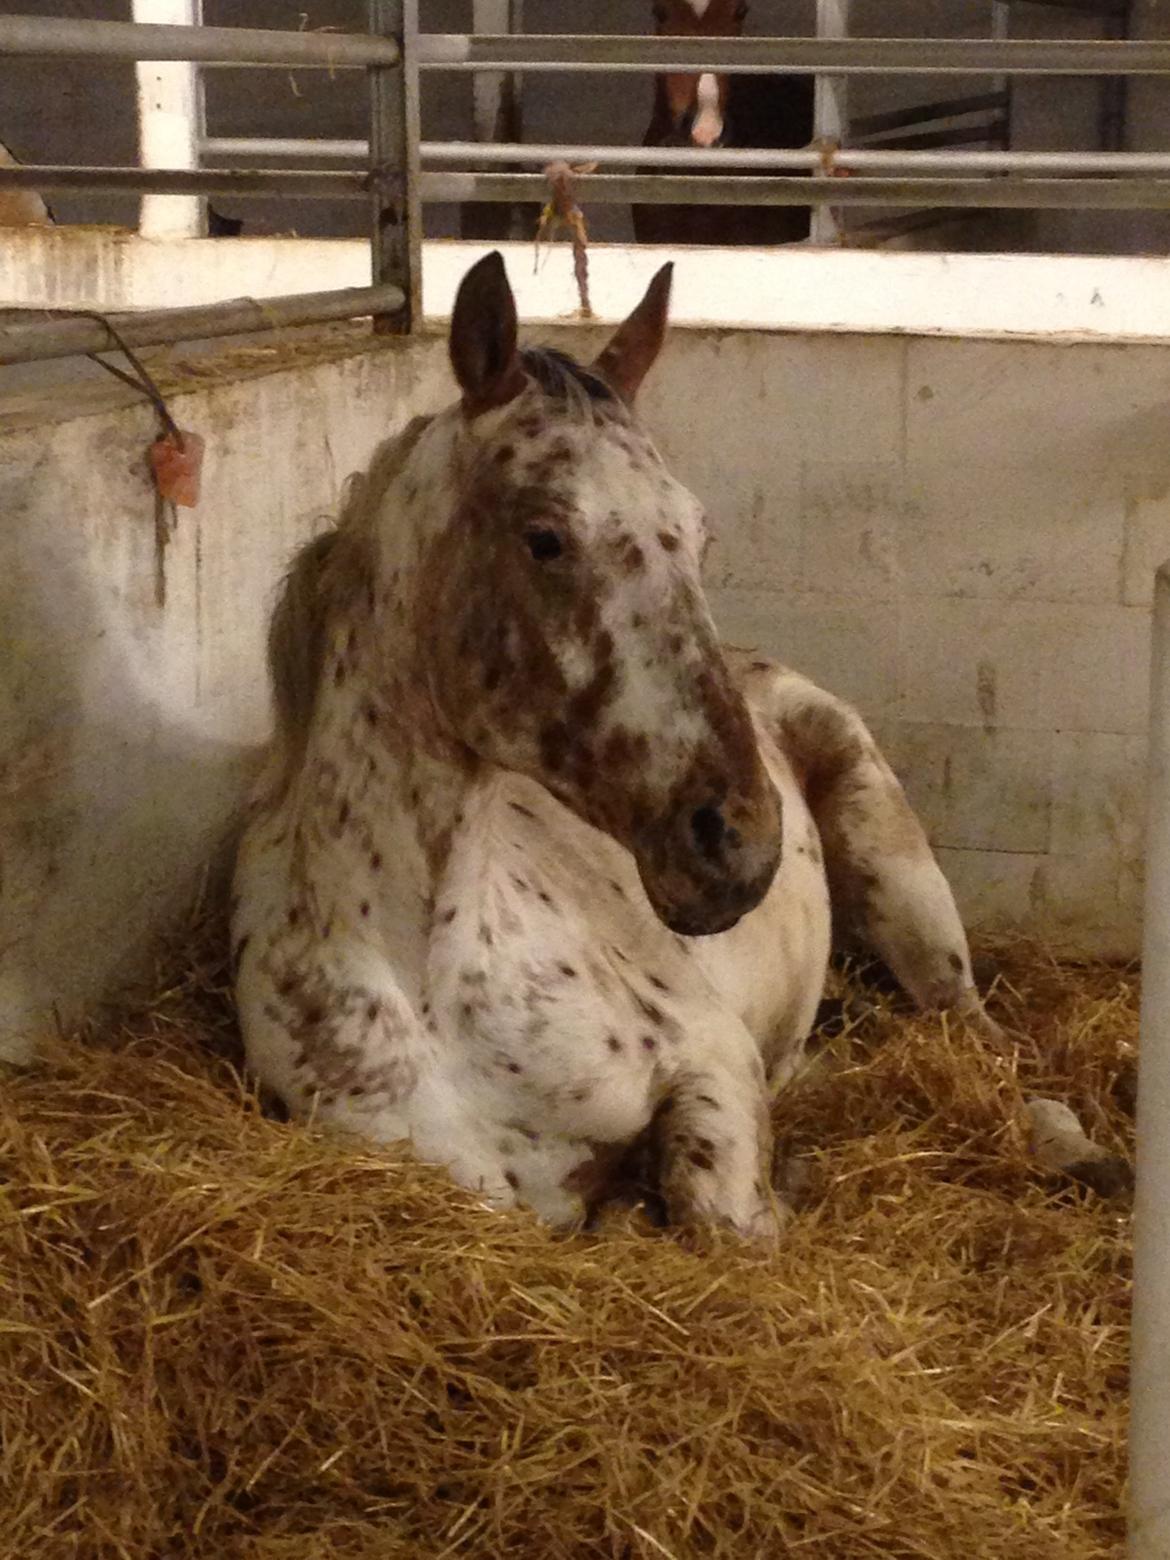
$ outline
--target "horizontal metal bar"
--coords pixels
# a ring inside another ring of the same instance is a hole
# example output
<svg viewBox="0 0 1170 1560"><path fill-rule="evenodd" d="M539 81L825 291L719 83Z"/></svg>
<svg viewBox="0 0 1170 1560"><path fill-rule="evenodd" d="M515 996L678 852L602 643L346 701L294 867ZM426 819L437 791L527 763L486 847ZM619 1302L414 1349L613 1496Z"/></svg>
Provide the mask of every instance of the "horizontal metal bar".
<svg viewBox="0 0 1170 1560"><path fill-rule="evenodd" d="M243 298L210 305L109 316L122 339L132 347L200 340L398 312L404 305L404 294L398 286L379 286L259 299ZM0 326L0 366L115 350L117 345L98 318L59 316Z"/></svg>
<svg viewBox="0 0 1170 1560"><path fill-rule="evenodd" d="M424 140L420 147L422 161L431 168L512 167L519 163L543 167L550 162L594 162L601 168L757 168L764 170L819 170L824 164L823 154L805 147L787 151L750 147L594 147L583 142L497 142L490 144L476 140ZM833 167L852 173L1065 173L1078 176L1087 173L1170 173L1170 151L961 151L931 155L890 147L843 147L833 154ZM364 140L286 140L206 139L202 150L216 153L297 158L369 158ZM19 181L34 188L36 177ZM0 167L0 188L8 170Z"/></svg>
<svg viewBox="0 0 1170 1560"><path fill-rule="evenodd" d="M753 175L641 173L578 176L577 188L593 200L625 199L676 203L681 184L694 184L696 204L715 203L714 186L722 183L745 191L744 204L768 203L766 172L819 172L824 158L815 150L653 148L461 143L423 143L423 160L438 163L544 164L557 157L609 167L759 170ZM28 165L0 168L0 189L83 190L112 194L130 192L225 194L239 197L354 198L368 194L370 177L367 171L243 170L156 170ZM957 175L1064 175L1070 191L1086 191L1085 175L1111 175L1118 187L1170 175L1170 153L953 151L943 152L848 147L834 154L833 163L838 171L869 175L916 175L915 183ZM462 169L451 172L432 170L423 175L427 200L533 200L548 192L543 174L474 174ZM503 194L465 193L471 179L511 179L513 187ZM631 196L607 195L619 183ZM659 196L653 192L665 182L672 193ZM828 180L840 192L846 180ZM456 195L435 193L441 189L458 190Z"/></svg>
<svg viewBox="0 0 1170 1560"><path fill-rule="evenodd" d="M442 166L544 164L559 158L578 165L595 161L599 167L633 167L673 169L738 168L789 170L820 170L824 157L816 149L712 149L627 146L608 147L583 144L548 144L449 142L423 142L422 161L434 168ZM938 153L902 151L892 148L846 148L834 152L832 160L835 169L860 173L912 173L946 176L958 172L990 174L1014 173L1057 174L1170 174L1170 152L1025 152L993 151Z"/></svg>
<svg viewBox="0 0 1170 1560"><path fill-rule="evenodd" d="M1127 15L1132 0L1025 0L1030 4L1044 6L1049 8L1107 17Z"/></svg>
<svg viewBox="0 0 1170 1560"><path fill-rule="evenodd" d="M206 137L200 141L199 148L202 156L281 157L296 157L349 160L369 162L369 140L281 138Z"/></svg>
<svg viewBox="0 0 1170 1560"><path fill-rule="evenodd" d="M0 55L46 58L103 59L157 61L195 61L203 64L340 69L395 65L399 60L399 49L393 39L359 34L305 31L301 32L229 27L195 27L56 17L0 16Z"/></svg>
<svg viewBox="0 0 1170 1560"><path fill-rule="evenodd" d="M857 117L850 122L850 134L852 138L867 137L940 119L979 112L1000 110L1007 106L1009 95L1005 92L991 92L947 99L887 112Z"/></svg>
<svg viewBox="0 0 1170 1560"><path fill-rule="evenodd" d="M950 222L970 221L978 217L978 211L939 207L910 211L868 220L850 226L849 235L851 243L864 243L865 239L877 240L923 230Z"/></svg>
<svg viewBox="0 0 1170 1560"><path fill-rule="evenodd" d="M577 177L573 188L581 204L662 204L748 206L787 205L932 207L947 206L999 209L1170 209L1170 179L1112 180L1108 179L794 178L660 175L653 178L598 174ZM539 201L548 189L542 175L431 172L422 174L422 196L425 201L461 203L467 201L518 203Z"/></svg>
<svg viewBox="0 0 1170 1560"><path fill-rule="evenodd" d="M0 187L30 188L39 191L90 191L104 194L139 193L230 195L244 198L276 195L300 198L349 198L369 196L369 173L356 171L152 169L109 167L78 167L66 165L23 165L19 167L0 166Z"/></svg>
<svg viewBox="0 0 1170 1560"><path fill-rule="evenodd" d="M655 37L624 35L550 35L424 34L419 39L419 64L426 69L458 70L625 71L655 73L663 71L845 75L861 74L1126 75L1170 75L1170 40L1080 40L761 37L717 39L702 37Z"/></svg>
<svg viewBox="0 0 1170 1560"><path fill-rule="evenodd" d="M969 146L987 142L1003 134L1008 125L1006 114L996 118L965 125L927 130L882 139L872 144L872 149L894 152L953 146ZM949 157L945 159L948 165L953 160Z"/></svg>

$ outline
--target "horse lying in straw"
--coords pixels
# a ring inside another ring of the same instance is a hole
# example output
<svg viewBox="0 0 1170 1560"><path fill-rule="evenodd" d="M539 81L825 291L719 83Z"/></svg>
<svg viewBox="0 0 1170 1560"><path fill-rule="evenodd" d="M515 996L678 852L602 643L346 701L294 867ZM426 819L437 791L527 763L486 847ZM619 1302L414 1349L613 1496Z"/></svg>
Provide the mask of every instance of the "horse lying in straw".
<svg viewBox="0 0 1170 1560"><path fill-rule="evenodd" d="M383 1142L405 1140L499 1207L522 1203L561 1226L581 1222L607 1194L628 1151L651 1144L658 1189L672 1223L728 1226L748 1237L773 1234L780 1213L770 1188L769 1096L799 1070L826 978L832 919L878 952L921 1008L948 1008L992 1030L974 987L966 937L948 887L895 777L853 710L792 671L721 648L699 582L708 524L697 500L670 474L630 408L665 336L671 269L667 266L591 368L549 351L518 351L516 310L499 255L490 255L465 276L454 310L449 348L462 402L386 441L352 491L339 525L304 548L291 570L270 629L279 737L241 844L233 925L239 1007L250 1066L294 1111ZM1100 1153L1079 1137L1067 1160Z"/></svg>

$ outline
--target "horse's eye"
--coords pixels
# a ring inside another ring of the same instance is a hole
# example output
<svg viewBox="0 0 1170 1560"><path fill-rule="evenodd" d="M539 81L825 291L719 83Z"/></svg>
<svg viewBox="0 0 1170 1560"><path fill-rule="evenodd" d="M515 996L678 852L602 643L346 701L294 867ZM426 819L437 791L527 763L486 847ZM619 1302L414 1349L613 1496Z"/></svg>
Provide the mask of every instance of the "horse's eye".
<svg viewBox="0 0 1170 1560"><path fill-rule="evenodd" d="M551 561L561 556L563 551L563 544L555 531L544 529L534 529L525 533L525 540L533 559L539 562Z"/></svg>

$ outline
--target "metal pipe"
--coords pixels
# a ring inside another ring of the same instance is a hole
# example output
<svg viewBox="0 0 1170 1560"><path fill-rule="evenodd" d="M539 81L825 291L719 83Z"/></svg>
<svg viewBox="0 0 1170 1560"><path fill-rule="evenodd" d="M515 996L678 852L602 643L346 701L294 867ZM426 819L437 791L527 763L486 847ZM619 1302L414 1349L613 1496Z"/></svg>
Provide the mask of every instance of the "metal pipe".
<svg viewBox="0 0 1170 1560"><path fill-rule="evenodd" d="M805 205L826 202L842 206L900 204L915 206L939 202L970 207L1033 209L1166 209L1170 202L1170 179L1152 175L1170 172L1170 154L1101 154L1079 154L1080 167L1110 172L1122 158L1148 156L1157 162L1145 165L1150 177L1090 178L869 177L854 179L752 175L595 174L578 176L575 187L583 200L604 204ZM145 191L232 195L242 198L276 195L303 198L356 198L369 193L369 175L360 171L240 170L154 170L44 166L0 169L0 187L111 193ZM543 174L490 173L429 171L414 181L424 202L539 202L548 191ZM941 154L889 151L850 154L878 159L890 170L955 166L978 171L974 158L1001 154L960 152ZM775 157L804 158L803 162L772 163L768 166L809 166L807 154L779 153Z"/></svg>
<svg viewBox="0 0 1170 1560"><path fill-rule="evenodd" d="M1128 11L1131 0L1026 0L1031 4L1096 16L1122 14Z"/></svg>
<svg viewBox="0 0 1170 1560"><path fill-rule="evenodd" d="M1103 149L1118 151L1125 148L1127 137L1129 82L1125 77L1109 77L1100 82L1099 144ZM1130 36L1131 21L1130 6L1108 17L1105 23L1105 37L1117 40L1127 40Z"/></svg>
<svg viewBox="0 0 1170 1560"><path fill-rule="evenodd" d="M850 139L867 138L899 129L914 127L922 123L980 112L1000 110L1005 107L1005 94L1002 90L930 102L903 109L859 117L852 120L850 126Z"/></svg>
<svg viewBox="0 0 1170 1560"><path fill-rule="evenodd" d="M199 167L199 145L204 127L202 72L193 62L138 61L135 67L138 110L139 163L144 168ZM205 203L197 196L147 194L140 203L139 232L147 238L201 237L206 233ZM149 25L167 23L195 28L202 25L202 0L133 0L134 21Z"/></svg>
<svg viewBox="0 0 1170 1560"><path fill-rule="evenodd" d="M1170 564L1163 564L1156 575L1152 640L1144 917L1137 1121L1137 1188L1136 1193L1129 1532L1129 1560L1164 1560L1170 1552L1170 1194L1170 952Z"/></svg>
<svg viewBox="0 0 1170 1560"><path fill-rule="evenodd" d="M219 65L343 69L396 64L400 55L394 40L346 33L282 31L231 27L196 27L50 17L0 16L0 56L122 60L177 60Z"/></svg>
<svg viewBox="0 0 1170 1560"><path fill-rule="evenodd" d="M820 74L814 79L813 140L821 148L836 148L850 139L849 82L848 77ZM818 40L847 38L850 33L850 0L815 0L816 36ZM844 239L844 229L839 210L825 204L815 206L811 211L810 236L813 242L828 245Z"/></svg>
<svg viewBox="0 0 1170 1560"><path fill-rule="evenodd" d="M876 149L894 151L953 146L983 145L1000 140L1003 123L1003 118L979 120L965 125L892 135L870 144Z"/></svg>
<svg viewBox="0 0 1170 1560"><path fill-rule="evenodd" d="M417 0L367 0L371 32L400 39L402 69L378 69L370 71L370 162L372 279L375 285L394 284L401 290L405 306L395 317L381 316L374 321L377 333L411 332L421 322L421 211L418 155L419 117L417 54Z"/></svg>
<svg viewBox="0 0 1170 1560"><path fill-rule="evenodd" d="M358 318L402 310L404 300L401 288L391 286L347 289L263 299L242 298L217 304L110 316L121 338L130 346L147 346L262 332L267 330ZM63 317L0 325L0 366L115 350L117 345L100 320L89 315L75 318Z"/></svg>
<svg viewBox="0 0 1170 1560"><path fill-rule="evenodd" d="M653 37L626 35L485 35L463 34L424 34L420 39L420 64L424 69L642 72L683 71L690 73L890 74L1095 75L1170 75L1170 40L1088 40L753 37L718 39L699 37Z"/></svg>
<svg viewBox="0 0 1170 1560"><path fill-rule="evenodd" d="M683 176L596 175L578 176L573 185L581 203L616 204L750 205L921 206L946 206L997 209L1170 210L1170 179L1011 179L869 178L862 179ZM498 201L527 202L539 200L548 187L542 175L423 172L421 197L428 202Z"/></svg>
<svg viewBox="0 0 1170 1560"><path fill-rule="evenodd" d="M109 167L79 167L67 165L23 166L14 168L0 167L0 187L84 191L104 193L223 194L245 197L276 195L328 199L366 196L369 189L368 174L363 171L338 170L314 171L265 169L259 170L148 169Z"/></svg>
<svg viewBox="0 0 1170 1560"><path fill-rule="evenodd" d="M821 152L810 149L775 150L771 149L617 146L599 146L582 143L531 143L423 142L420 149L423 164L433 168L464 168L477 163L505 166L518 163L542 166L560 157L572 163L594 162L600 167L697 168L818 169L824 164ZM936 155L879 147L847 148L832 153L833 166L855 172L917 172L942 175L952 172L1082 174L1135 173L1170 173L1170 153L1054 152L979 151ZM335 157L364 160L368 154L367 142L230 138L209 138L201 144L208 155Z"/></svg>
<svg viewBox="0 0 1170 1560"><path fill-rule="evenodd" d="M352 139L261 138L204 136L199 144L202 156L283 157L297 157L348 160L365 163L369 156L369 140Z"/></svg>

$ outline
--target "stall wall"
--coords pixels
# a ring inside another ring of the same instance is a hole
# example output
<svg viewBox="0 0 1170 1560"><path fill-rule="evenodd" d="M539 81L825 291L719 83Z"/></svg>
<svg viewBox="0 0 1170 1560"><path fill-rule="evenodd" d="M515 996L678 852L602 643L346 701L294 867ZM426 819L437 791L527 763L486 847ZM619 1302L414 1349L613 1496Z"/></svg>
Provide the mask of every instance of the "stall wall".
<svg viewBox="0 0 1170 1560"><path fill-rule="evenodd" d="M694 330L676 331L646 391L644 412L671 463L707 504L716 534L708 583L727 637L778 655L856 702L881 733L975 925L1024 928L1086 951L1128 954L1136 949L1150 583L1154 566L1170 553L1170 354L1165 347ZM261 646L272 590L292 550L325 520L344 478L386 433L451 395L442 339L349 348L335 335L322 351L272 349L201 358L173 411L209 441L202 502L173 519L157 512L144 460L153 416L118 385L25 392L0 412L0 1027L10 1049L40 1026L51 1003L66 1017L139 966L153 937L188 901L228 831L268 724ZM586 352L598 333L545 327L543 336Z"/></svg>

